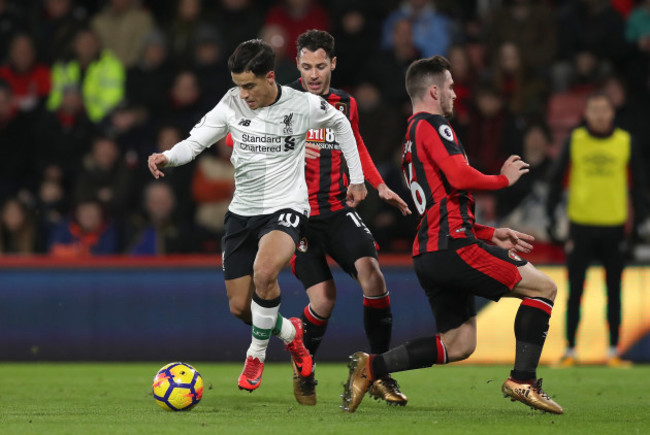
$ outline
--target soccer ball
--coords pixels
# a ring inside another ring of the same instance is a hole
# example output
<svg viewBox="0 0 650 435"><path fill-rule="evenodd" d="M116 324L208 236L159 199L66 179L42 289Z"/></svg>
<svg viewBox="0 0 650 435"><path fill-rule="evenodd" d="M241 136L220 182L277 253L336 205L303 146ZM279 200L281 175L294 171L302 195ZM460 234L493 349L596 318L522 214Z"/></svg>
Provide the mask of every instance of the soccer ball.
<svg viewBox="0 0 650 435"><path fill-rule="evenodd" d="M153 396L157 404L166 410L173 411L190 410L201 400L204 388L203 379L197 370L190 365L180 362L175 362L166 365L159 370L155 376L153 382Z"/></svg>

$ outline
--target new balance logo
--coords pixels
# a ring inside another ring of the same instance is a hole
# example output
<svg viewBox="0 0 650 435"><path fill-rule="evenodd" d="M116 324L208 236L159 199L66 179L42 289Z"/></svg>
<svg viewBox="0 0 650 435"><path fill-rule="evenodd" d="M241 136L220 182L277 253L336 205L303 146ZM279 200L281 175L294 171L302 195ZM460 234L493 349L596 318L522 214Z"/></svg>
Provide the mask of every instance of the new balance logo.
<svg viewBox="0 0 650 435"><path fill-rule="evenodd" d="M251 120L247 119L241 119L239 123L239 125L247 127L250 126Z"/></svg>

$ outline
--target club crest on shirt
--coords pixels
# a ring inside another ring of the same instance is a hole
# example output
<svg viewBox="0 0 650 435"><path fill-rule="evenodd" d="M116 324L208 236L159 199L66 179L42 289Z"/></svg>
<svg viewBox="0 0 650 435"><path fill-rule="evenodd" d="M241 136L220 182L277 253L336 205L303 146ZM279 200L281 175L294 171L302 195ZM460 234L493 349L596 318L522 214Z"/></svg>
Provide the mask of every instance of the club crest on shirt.
<svg viewBox="0 0 650 435"><path fill-rule="evenodd" d="M508 252L508 256L512 259L516 261L522 261L522 258L515 253L514 251L510 250Z"/></svg>
<svg viewBox="0 0 650 435"><path fill-rule="evenodd" d="M343 102L334 102L332 105L338 110L347 116L348 114L348 104Z"/></svg>
<svg viewBox="0 0 650 435"><path fill-rule="evenodd" d="M452 142L454 141L453 134L453 133L450 126L446 124L444 124L439 127L438 131L440 135L441 136L447 140Z"/></svg>
<svg viewBox="0 0 650 435"><path fill-rule="evenodd" d="M283 130L283 134L293 134L293 111L291 114L285 115L282 122L285 126Z"/></svg>
<svg viewBox="0 0 650 435"><path fill-rule="evenodd" d="M308 250L308 242L307 238L303 237L300 241L297 248L299 252L306 253Z"/></svg>

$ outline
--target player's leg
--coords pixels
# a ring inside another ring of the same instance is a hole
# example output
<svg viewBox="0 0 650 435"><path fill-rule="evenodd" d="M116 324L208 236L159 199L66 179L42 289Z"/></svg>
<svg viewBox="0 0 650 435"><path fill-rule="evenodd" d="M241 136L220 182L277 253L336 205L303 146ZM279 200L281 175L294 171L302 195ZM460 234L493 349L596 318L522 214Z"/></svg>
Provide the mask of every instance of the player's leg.
<svg viewBox="0 0 650 435"><path fill-rule="evenodd" d="M604 229L601 235L602 239L600 252L605 274L607 293L607 317L609 329L609 339L610 347L607 360L608 365L615 367L629 365L629 363L620 359L618 348L621 319L621 288L622 276L625 264L624 237L624 230L622 226Z"/></svg>
<svg viewBox="0 0 650 435"><path fill-rule="evenodd" d="M336 297L336 288L327 262L325 250L326 230L329 225L329 219L312 219L308 221L305 234L296 251L292 266L294 274L302 283L306 290L309 300L302 313L301 318L304 329L303 340L305 346L311 355L313 361L326 331L329 318L334 308ZM302 376L293 363L293 389L296 400L303 405L315 405L317 401L316 388L315 369L309 376Z"/></svg>
<svg viewBox="0 0 650 435"><path fill-rule="evenodd" d="M580 225L571 224L570 231L570 237L566 247L567 253L567 266L568 272L569 294L567 303L566 324L566 330L567 348L564 355L560 361L560 365L567 366L575 365L575 342L577 330L580 319L580 309L586 273L592 258L594 248L591 235L588 228Z"/></svg>
<svg viewBox="0 0 650 435"><path fill-rule="evenodd" d="M370 345L370 352L375 355L389 350L392 332L392 313L389 293L378 262L376 244L372 235L356 211L351 209L346 209L335 217L335 221L329 232L328 243L328 253L341 265L343 269L359 282L363 293L364 328ZM368 393L376 399L381 399L392 405L406 405L408 398L400 390L396 381L387 373L373 383Z"/></svg>
<svg viewBox="0 0 650 435"><path fill-rule="evenodd" d="M390 373L427 367L437 364L442 364L467 358L476 348L476 312L474 304L474 296L460 289L449 286L449 282L453 282L455 277L462 279L466 274L467 266L456 258L454 253L445 251L423 254L414 259L415 270L421 285L425 290L434 315L439 333L435 336L423 337L407 342L380 354L366 354L358 351L351 358L349 365L350 371L343 395L343 411L354 412L360 403L369 385L377 379ZM440 283L444 283L447 287L439 287Z"/></svg>
<svg viewBox="0 0 650 435"><path fill-rule="evenodd" d="M252 275L248 275L234 279L225 280L226 291L229 303L230 312L236 317L240 319L248 325L252 325L251 306L252 297L254 290L253 279Z"/></svg>
<svg viewBox="0 0 650 435"><path fill-rule="evenodd" d="M514 367L509 377L501 387L505 397L510 397L512 401L517 400L534 408L558 414L564 413L562 407L550 398L542 389L541 380L537 378L537 369L549 327L549 322L557 290L555 283L546 275L537 269L530 263L517 267L522 279L514 287L512 291L508 296L521 298L522 301L515 317L515 328L516 347Z"/></svg>

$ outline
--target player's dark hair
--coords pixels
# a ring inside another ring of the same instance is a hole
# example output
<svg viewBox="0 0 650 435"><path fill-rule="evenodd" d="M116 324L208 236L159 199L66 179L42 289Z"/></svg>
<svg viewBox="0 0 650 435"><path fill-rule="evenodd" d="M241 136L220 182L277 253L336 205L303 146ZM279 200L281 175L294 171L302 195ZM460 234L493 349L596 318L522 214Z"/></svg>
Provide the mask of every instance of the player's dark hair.
<svg viewBox="0 0 650 435"><path fill-rule="evenodd" d="M431 85L435 81L441 86L445 70L450 70L450 62L443 56L437 55L432 57L417 60L412 63L407 70L405 83L407 92L412 100L420 97Z"/></svg>
<svg viewBox="0 0 650 435"><path fill-rule="evenodd" d="M251 72L256 76L263 76L274 69L275 55L270 45L260 39L253 39L240 43L228 60L228 67L231 72L237 74L247 71Z"/></svg>
<svg viewBox="0 0 650 435"><path fill-rule="evenodd" d="M319 48L324 50L329 59L333 59L335 56L335 41L333 36L329 33L325 31L315 29L311 29L301 34L297 40L297 50L298 56L300 56L301 50L305 48L315 53Z"/></svg>

